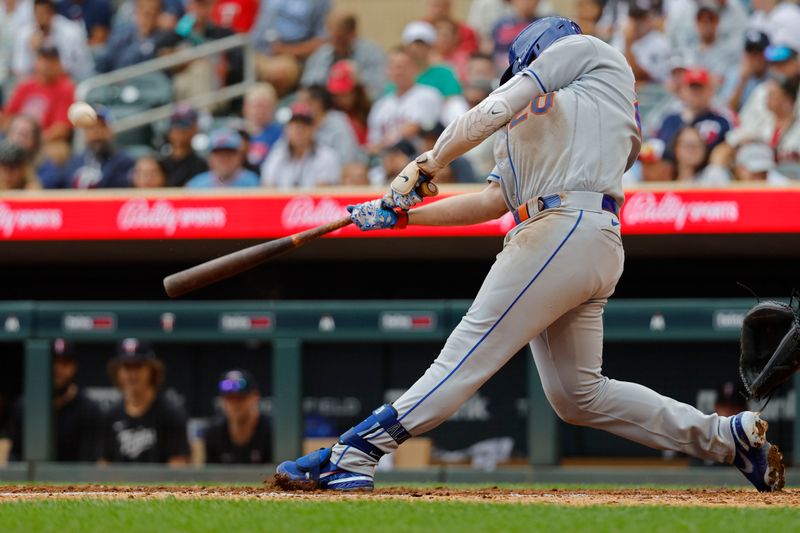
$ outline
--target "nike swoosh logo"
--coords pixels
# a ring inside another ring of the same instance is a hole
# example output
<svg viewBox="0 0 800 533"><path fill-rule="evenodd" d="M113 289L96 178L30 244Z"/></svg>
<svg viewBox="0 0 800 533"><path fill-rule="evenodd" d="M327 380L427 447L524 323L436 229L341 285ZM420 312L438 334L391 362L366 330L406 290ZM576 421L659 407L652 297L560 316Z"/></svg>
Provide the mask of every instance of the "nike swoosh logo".
<svg viewBox="0 0 800 533"><path fill-rule="evenodd" d="M745 474L750 474L754 472L754 467L751 461L738 449L737 453L744 466L740 470Z"/></svg>
<svg viewBox="0 0 800 533"><path fill-rule="evenodd" d="M618 226L621 224L618 221L614 220L612 220L611 223L612 226Z"/></svg>
<svg viewBox="0 0 800 533"><path fill-rule="evenodd" d="M499 111L492 111L491 114L494 115L502 113Z"/></svg>
<svg viewBox="0 0 800 533"><path fill-rule="evenodd" d="M409 177L404 175L400 175L399 177L403 178L404 181L407 182L409 181Z"/></svg>

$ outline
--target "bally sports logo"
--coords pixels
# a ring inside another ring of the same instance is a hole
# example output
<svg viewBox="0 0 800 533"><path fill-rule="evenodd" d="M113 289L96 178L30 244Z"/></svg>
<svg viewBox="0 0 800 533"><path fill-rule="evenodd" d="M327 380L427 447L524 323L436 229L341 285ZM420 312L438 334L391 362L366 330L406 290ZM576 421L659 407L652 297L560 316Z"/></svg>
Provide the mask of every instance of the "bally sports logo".
<svg viewBox="0 0 800 533"><path fill-rule="evenodd" d="M316 201L312 197L306 196L299 196L287 202L282 212L281 219L281 223L285 229L290 229L312 227L328 223L347 214L346 208L337 201L328 197L324 197Z"/></svg>
<svg viewBox="0 0 800 533"><path fill-rule="evenodd" d="M63 225L63 213L61 209L53 208L37 208L13 209L6 203L0 202L0 233L4 238L9 238L17 231L23 232L28 231L59 230Z"/></svg>
<svg viewBox="0 0 800 533"><path fill-rule="evenodd" d="M671 224L677 232L683 230L687 224L706 223L737 223L740 215L738 200L701 201L689 201L676 194L667 191L659 200L656 194L649 192L639 192L631 195L626 199L622 213L622 222L629 226L648 224Z"/></svg>
<svg viewBox="0 0 800 533"><path fill-rule="evenodd" d="M223 207L176 207L168 200L156 200L151 204L147 199L133 199L125 202L121 207L117 216L117 226L120 231L151 230L161 230L167 237L175 234L177 230L194 229L225 228L227 221L227 210Z"/></svg>

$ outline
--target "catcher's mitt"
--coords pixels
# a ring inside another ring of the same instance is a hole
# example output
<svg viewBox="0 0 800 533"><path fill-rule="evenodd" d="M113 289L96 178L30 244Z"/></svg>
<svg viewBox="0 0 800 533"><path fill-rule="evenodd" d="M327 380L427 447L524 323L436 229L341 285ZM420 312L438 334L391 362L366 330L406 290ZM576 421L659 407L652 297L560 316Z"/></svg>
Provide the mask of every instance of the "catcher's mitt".
<svg viewBox="0 0 800 533"><path fill-rule="evenodd" d="M744 386L752 399L759 399L766 397L776 388L788 380L800 367L800 323L797 312L790 301L789 305L773 301L763 301L754 306L746 315L743 322L741 337L740 373Z"/></svg>

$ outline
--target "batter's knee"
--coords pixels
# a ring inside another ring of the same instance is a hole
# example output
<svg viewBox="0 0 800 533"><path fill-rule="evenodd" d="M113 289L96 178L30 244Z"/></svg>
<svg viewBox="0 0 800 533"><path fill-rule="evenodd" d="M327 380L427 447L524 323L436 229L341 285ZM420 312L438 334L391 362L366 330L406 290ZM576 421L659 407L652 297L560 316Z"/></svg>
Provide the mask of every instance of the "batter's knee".
<svg viewBox="0 0 800 533"><path fill-rule="evenodd" d="M593 383L575 387L569 390L557 386L553 387L545 386L545 394L551 406L561 420L573 425L590 425L596 415L591 408L592 405L601 392L606 379L602 379Z"/></svg>

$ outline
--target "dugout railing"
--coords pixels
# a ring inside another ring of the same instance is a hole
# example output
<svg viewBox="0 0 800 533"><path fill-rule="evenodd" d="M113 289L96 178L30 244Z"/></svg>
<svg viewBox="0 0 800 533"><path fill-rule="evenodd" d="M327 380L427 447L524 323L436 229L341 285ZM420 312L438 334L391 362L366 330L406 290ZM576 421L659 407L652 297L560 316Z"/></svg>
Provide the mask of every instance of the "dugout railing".
<svg viewBox="0 0 800 533"><path fill-rule="evenodd" d="M271 345L270 369L273 427L281 429L273 433L274 461L295 457L301 450L303 427L300 407L302 399L302 350L304 343L398 343L443 341L467 310L469 301L339 301L77 302L0 302L0 342L24 343L24 458L30 466L52 460L51 365L51 340L61 338L85 343L107 342L133 336L162 344L175 343L219 343L235 341L259 341ZM751 299L676 299L668 300L611 300L604 315L606 342L670 343L685 342L733 342L738 339L742 317L753 303ZM559 464L560 456L557 421L544 396L532 359L527 357L527 446L530 465L542 466ZM792 446L792 462L800 465L800 445ZM793 424L793 443L800 443L800 424ZM800 395L795 395L795 413L800 405ZM800 379L795 377L795 391L800 385Z"/></svg>

